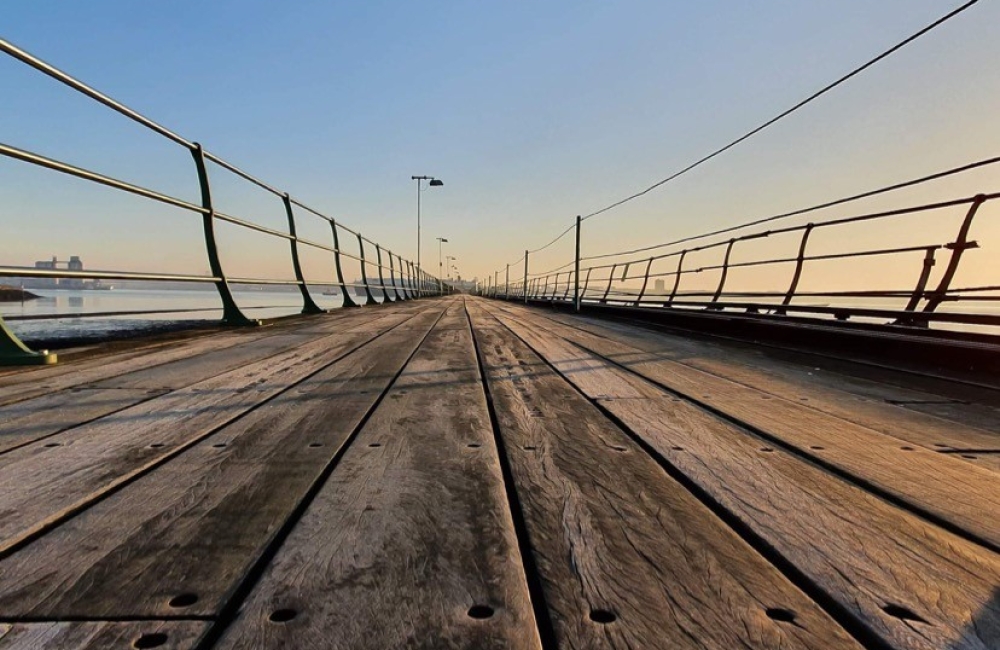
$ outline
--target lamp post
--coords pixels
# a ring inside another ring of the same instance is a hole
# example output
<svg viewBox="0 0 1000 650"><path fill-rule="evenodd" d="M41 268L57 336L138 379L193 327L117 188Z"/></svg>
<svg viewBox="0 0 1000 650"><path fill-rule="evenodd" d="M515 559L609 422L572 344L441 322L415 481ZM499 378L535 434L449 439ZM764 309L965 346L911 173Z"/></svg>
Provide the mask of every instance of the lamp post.
<svg viewBox="0 0 1000 650"><path fill-rule="evenodd" d="M448 279L451 279L451 272L454 265L452 264L457 258L453 256L445 256L445 259L448 263Z"/></svg>
<svg viewBox="0 0 1000 650"><path fill-rule="evenodd" d="M421 225L420 221L421 207L421 202L420 197L422 190L422 181L426 180L429 181L428 187L439 187L444 185L442 181L431 176L422 175L418 176L415 175L410 177L417 182L417 270L420 271L421 267L421 251L420 247L421 239Z"/></svg>
<svg viewBox="0 0 1000 650"><path fill-rule="evenodd" d="M436 238L439 243L439 274L438 278L439 284L439 292L443 293L443 281L444 277L443 268L442 256L443 248L443 243L448 243L448 239L446 238L440 237Z"/></svg>

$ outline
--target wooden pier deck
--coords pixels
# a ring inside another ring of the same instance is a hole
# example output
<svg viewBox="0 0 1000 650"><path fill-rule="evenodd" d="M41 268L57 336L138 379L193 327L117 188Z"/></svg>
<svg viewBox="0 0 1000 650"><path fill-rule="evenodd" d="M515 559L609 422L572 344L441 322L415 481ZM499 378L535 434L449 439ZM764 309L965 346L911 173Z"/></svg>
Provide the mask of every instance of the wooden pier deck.
<svg viewBox="0 0 1000 650"><path fill-rule="evenodd" d="M465 295L352 310L246 331L229 331L84 356L54 367L0 371L0 650L159 648L177 650L466 648L471 649L1000 649L1000 394L996 387L719 340L702 340Z"/></svg>

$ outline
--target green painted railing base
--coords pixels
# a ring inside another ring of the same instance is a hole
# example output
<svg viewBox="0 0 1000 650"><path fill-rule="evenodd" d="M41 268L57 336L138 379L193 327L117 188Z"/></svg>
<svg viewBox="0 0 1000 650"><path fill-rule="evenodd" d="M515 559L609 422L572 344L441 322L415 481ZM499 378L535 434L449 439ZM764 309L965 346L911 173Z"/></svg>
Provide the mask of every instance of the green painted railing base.
<svg viewBox="0 0 1000 650"><path fill-rule="evenodd" d="M2 318L0 318L0 366L52 365L57 362L57 354L46 351L35 352L31 350L7 327Z"/></svg>

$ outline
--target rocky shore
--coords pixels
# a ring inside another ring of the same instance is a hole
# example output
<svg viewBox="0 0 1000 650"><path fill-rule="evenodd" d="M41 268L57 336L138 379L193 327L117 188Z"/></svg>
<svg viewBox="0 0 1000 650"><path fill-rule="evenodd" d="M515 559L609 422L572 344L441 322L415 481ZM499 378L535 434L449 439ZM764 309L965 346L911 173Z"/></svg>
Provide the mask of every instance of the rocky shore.
<svg viewBox="0 0 1000 650"><path fill-rule="evenodd" d="M0 284L0 302L19 302L27 300L33 300L41 297L18 287Z"/></svg>

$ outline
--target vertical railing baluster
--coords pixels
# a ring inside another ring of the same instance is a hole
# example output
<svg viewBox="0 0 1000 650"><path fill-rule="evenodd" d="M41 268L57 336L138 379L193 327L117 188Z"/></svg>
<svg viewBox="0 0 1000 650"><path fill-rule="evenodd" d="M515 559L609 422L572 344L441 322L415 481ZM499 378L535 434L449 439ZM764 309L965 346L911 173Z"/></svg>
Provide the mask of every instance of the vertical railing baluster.
<svg viewBox="0 0 1000 650"><path fill-rule="evenodd" d="M612 266L609 276L608 284L601 300L600 301L601 304L606 304L608 299L609 294L614 280L614 274L617 267L617 263Z"/></svg>
<svg viewBox="0 0 1000 650"><path fill-rule="evenodd" d="M362 282L367 298L366 305L373 305L378 304L371 291L367 277L363 239L360 233L357 233L357 237L359 246L360 258L360 266L362 278Z"/></svg>
<svg viewBox="0 0 1000 650"><path fill-rule="evenodd" d="M580 278L581 244L581 226L582 220L579 214L576 219L575 255L574 272L574 310L579 313L581 309Z"/></svg>
<svg viewBox="0 0 1000 650"><path fill-rule="evenodd" d="M581 292L581 304L586 298L587 293L592 270L593 269L588 267L583 288Z"/></svg>
<svg viewBox="0 0 1000 650"><path fill-rule="evenodd" d="M411 296L408 294L405 279L404 263L400 255L394 255L399 265L399 277L398 281L397 292L402 300L410 300ZM390 254L390 261L391 259L393 254Z"/></svg>
<svg viewBox="0 0 1000 650"><path fill-rule="evenodd" d="M315 303L309 292L301 266L299 254L297 233L293 209L289 194L284 192L282 198L286 213L289 228L291 255L295 277L303 299L302 314L313 314L324 313L324 310Z"/></svg>
<svg viewBox="0 0 1000 650"><path fill-rule="evenodd" d="M203 227L209 264L212 275L216 278L215 284L219 293L223 307L223 323L230 325L250 326L259 325L260 321L249 318L242 313L234 298L225 276L219 257L214 227L215 213L204 151L200 144L194 142L194 147L191 151L195 161L199 182L203 208L207 211L203 215Z"/></svg>
<svg viewBox="0 0 1000 650"><path fill-rule="evenodd" d="M932 313L947 296L948 290L956 272L964 251L968 249L978 248L978 243L967 239L972 222L979 208L987 198L981 194L975 197L960 228L956 241L945 246L953 252L949 263L936 289L931 292L931 296L922 311L926 313Z"/></svg>
<svg viewBox="0 0 1000 650"><path fill-rule="evenodd" d="M914 312L920 300L924 297L927 283L929 279L932 269L936 262L934 257L938 246L928 246L925 251L925 256L922 265L922 269L915 287L904 310L908 312ZM914 325L926 327L928 321L914 321L914 319L907 317L902 317L896 320L894 324L901 325Z"/></svg>
<svg viewBox="0 0 1000 650"><path fill-rule="evenodd" d="M337 274L337 278L342 294L342 307L358 307L357 303L352 299L348 291L342 270L341 259L341 250L339 242L339 237L336 223L334 219L328 219L331 227L334 245L334 251L335 269Z"/></svg>
<svg viewBox="0 0 1000 650"><path fill-rule="evenodd" d="M806 247L811 233L814 227L814 223L808 223L804 229L796 261L796 265L790 285L782 301L783 306L789 305L795 294L800 280L804 264ZM775 313L779 315L785 315L787 310L778 308Z"/></svg>
<svg viewBox="0 0 1000 650"><path fill-rule="evenodd" d="M411 286L411 292L414 296L416 300L422 297L419 288L418 281L416 275L416 269L413 263L407 260L408 276L409 282Z"/></svg>
<svg viewBox="0 0 1000 650"><path fill-rule="evenodd" d="M683 272L683 265L686 254L688 251L686 249L681 252L677 268L675 274L675 283L671 293L668 299L663 306L669 308L676 297Z"/></svg>
<svg viewBox="0 0 1000 650"><path fill-rule="evenodd" d="M717 304L723 292L728 273L728 269L730 261L731 252L736 240L730 238L726 250L719 284L710 304L707 309L722 309Z"/></svg>
<svg viewBox="0 0 1000 650"><path fill-rule="evenodd" d="M393 302L393 300L390 296L386 287L383 270L383 263L380 245L376 244L375 245L377 256L378 270L378 274L383 296L383 301L387 303Z"/></svg>
<svg viewBox="0 0 1000 650"><path fill-rule="evenodd" d="M528 261L529 251L525 249L524 264L524 288L523 286L524 300L526 305L529 301L529 279L528 275L529 271L529 263Z"/></svg>
<svg viewBox="0 0 1000 650"><path fill-rule="evenodd" d="M390 284L392 287L393 293L395 297L393 301L401 301L402 299L399 292L395 276L393 258L393 254L390 250L386 249L389 263L390 279Z"/></svg>
<svg viewBox="0 0 1000 650"><path fill-rule="evenodd" d="M640 306L648 285L649 275L650 271L654 258L651 257L648 261L644 276L644 281L642 287L638 296L634 304L636 307Z"/></svg>

